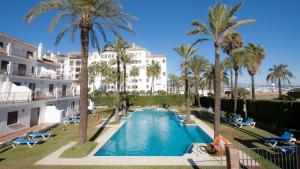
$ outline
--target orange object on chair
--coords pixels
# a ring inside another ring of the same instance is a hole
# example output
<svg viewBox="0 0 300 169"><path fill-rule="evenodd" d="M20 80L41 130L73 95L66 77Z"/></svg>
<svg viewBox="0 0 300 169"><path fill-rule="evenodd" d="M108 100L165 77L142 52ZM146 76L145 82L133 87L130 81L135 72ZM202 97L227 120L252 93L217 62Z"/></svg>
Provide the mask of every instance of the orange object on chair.
<svg viewBox="0 0 300 169"><path fill-rule="evenodd" d="M224 137L220 136L219 136L215 138L212 144L213 148L219 152L223 152L221 153L225 152L225 145L229 143L228 142Z"/></svg>

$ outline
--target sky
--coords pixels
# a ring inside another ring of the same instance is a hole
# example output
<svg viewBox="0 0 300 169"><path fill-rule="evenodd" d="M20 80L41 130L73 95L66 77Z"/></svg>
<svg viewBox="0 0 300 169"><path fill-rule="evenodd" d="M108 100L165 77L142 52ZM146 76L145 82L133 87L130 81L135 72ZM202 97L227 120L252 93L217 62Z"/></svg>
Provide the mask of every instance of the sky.
<svg viewBox="0 0 300 169"><path fill-rule="evenodd" d="M131 20L135 33L121 32L125 40L131 43L135 43L140 46L146 48L153 54L163 54L167 56L167 67L168 73L180 74L179 65L182 59L174 52L173 48L183 43L193 43L197 37L186 36L186 33L193 28L190 23L194 20L201 20L207 23L208 8L213 6L218 1L212 0L118 0L123 6L124 11L137 17L137 20ZM260 71L256 76L256 82L260 84L265 84L269 68L276 64L286 64L296 77L292 84L300 85L300 43L298 42L300 38L300 9L300 0L244 0L242 8L236 15L238 19L254 19L257 21L253 24L244 26L236 30L243 36L244 44L253 43L258 44L264 47L266 52L266 58L262 63ZM56 34L66 23L62 22L53 33L49 32L48 29L51 19L55 16L55 12L46 13L38 17L30 24L24 24L23 19L27 12L39 3L39 0L2 0L0 8L1 21L0 32L35 45L39 43L43 43L45 49L65 53L72 51L80 51L79 37L73 43L68 33L58 46L53 45ZM212 38L211 40L197 44L198 53L204 56L214 64L214 48ZM241 83L250 83L250 78L247 72L243 71L239 81ZM231 6L239 2L238 0L219 0L220 2L225 3ZM108 33L110 42L114 40L113 36ZM221 59L228 57L222 52ZM103 46L105 42L101 41L99 45Z"/></svg>

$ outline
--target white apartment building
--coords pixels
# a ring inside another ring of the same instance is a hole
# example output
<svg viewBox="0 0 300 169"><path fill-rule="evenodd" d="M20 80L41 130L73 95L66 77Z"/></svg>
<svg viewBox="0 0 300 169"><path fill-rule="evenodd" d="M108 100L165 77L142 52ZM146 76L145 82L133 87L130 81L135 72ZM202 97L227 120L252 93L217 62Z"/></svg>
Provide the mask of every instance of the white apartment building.
<svg viewBox="0 0 300 169"><path fill-rule="evenodd" d="M147 91L151 90L152 78L147 77L146 71L146 67L153 62L158 62L161 67L161 72L159 76L155 78L154 83L154 91L162 90L167 91L167 58L163 55L152 55L147 49L139 47L133 43L130 48L127 49L127 54L133 56L134 60L132 64L127 65L127 82L126 91L132 91L134 90L139 91L143 91L147 92ZM110 65L112 59L116 59L116 54L113 50L106 49L101 52L100 56L98 51L93 52L89 57L88 64L90 65L94 62L106 62L109 66L116 67L116 65ZM114 91L115 89L114 84L104 84L104 77L99 75L95 79L94 84L91 84L90 89L95 90ZM139 70L139 76L135 77L130 77L130 71L133 66L137 67Z"/></svg>
<svg viewBox="0 0 300 169"><path fill-rule="evenodd" d="M61 122L62 118L68 114L78 111L79 101L79 96L77 96L69 74L67 72L63 72L63 65L56 62L56 58L59 58L63 56L58 56L52 52L43 52L42 45L34 46L3 34L0 34L0 137L23 130L36 125L44 123L54 123Z"/></svg>

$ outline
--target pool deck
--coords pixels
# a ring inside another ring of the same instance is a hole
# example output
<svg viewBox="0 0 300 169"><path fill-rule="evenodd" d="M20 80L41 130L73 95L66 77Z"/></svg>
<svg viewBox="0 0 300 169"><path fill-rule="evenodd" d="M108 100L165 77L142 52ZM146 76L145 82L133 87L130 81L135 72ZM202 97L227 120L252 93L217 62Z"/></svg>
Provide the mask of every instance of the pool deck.
<svg viewBox="0 0 300 169"><path fill-rule="evenodd" d="M123 121L118 125L112 125L104 126L109 129L101 135L94 141L98 143L96 148L87 156L83 158L61 158L59 157L64 151L73 146L77 142L71 142L62 147L35 163L37 165L148 165L157 166L166 165L170 166L179 165L188 165L213 166L217 166L226 165L226 159L221 157L211 156L205 152L201 152L186 154L182 156L93 156L112 136L125 122ZM213 130L203 122L192 115L191 116L192 120L194 120L198 126L199 126L213 139Z"/></svg>

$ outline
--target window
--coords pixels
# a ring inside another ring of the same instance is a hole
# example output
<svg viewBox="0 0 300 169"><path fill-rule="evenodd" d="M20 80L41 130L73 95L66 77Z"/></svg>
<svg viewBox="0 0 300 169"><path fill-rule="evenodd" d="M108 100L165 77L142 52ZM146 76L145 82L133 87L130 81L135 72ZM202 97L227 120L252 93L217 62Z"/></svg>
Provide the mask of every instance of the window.
<svg viewBox="0 0 300 169"><path fill-rule="evenodd" d="M7 68L7 65L10 63L8 61L2 60L1 65L1 70L5 70L6 72Z"/></svg>
<svg viewBox="0 0 300 169"><path fill-rule="evenodd" d="M73 110L75 107L75 101L73 101L71 107Z"/></svg>
<svg viewBox="0 0 300 169"><path fill-rule="evenodd" d="M34 73L35 68L33 66L31 72L33 75Z"/></svg>
<svg viewBox="0 0 300 169"><path fill-rule="evenodd" d="M53 93L54 88L54 84L49 84L49 92L52 93Z"/></svg>
<svg viewBox="0 0 300 169"><path fill-rule="evenodd" d="M12 112L8 112L7 117L7 125L11 125L17 123L18 121L18 111L14 111Z"/></svg>
<svg viewBox="0 0 300 169"><path fill-rule="evenodd" d="M73 66L74 65L74 61L70 61L70 66Z"/></svg>
<svg viewBox="0 0 300 169"><path fill-rule="evenodd" d="M165 63L165 59L164 58L162 62Z"/></svg>
<svg viewBox="0 0 300 169"><path fill-rule="evenodd" d="M31 51L27 51L27 58L33 57L33 52Z"/></svg>
<svg viewBox="0 0 300 169"><path fill-rule="evenodd" d="M165 72L163 72L163 76L165 76Z"/></svg>
<svg viewBox="0 0 300 169"><path fill-rule="evenodd" d="M0 42L0 48L4 48L4 43L2 42Z"/></svg>
<svg viewBox="0 0 300 169"><path fill-rule="evenodd" d="M21 86L21 82L11 82L18 86Z"/></svg>

